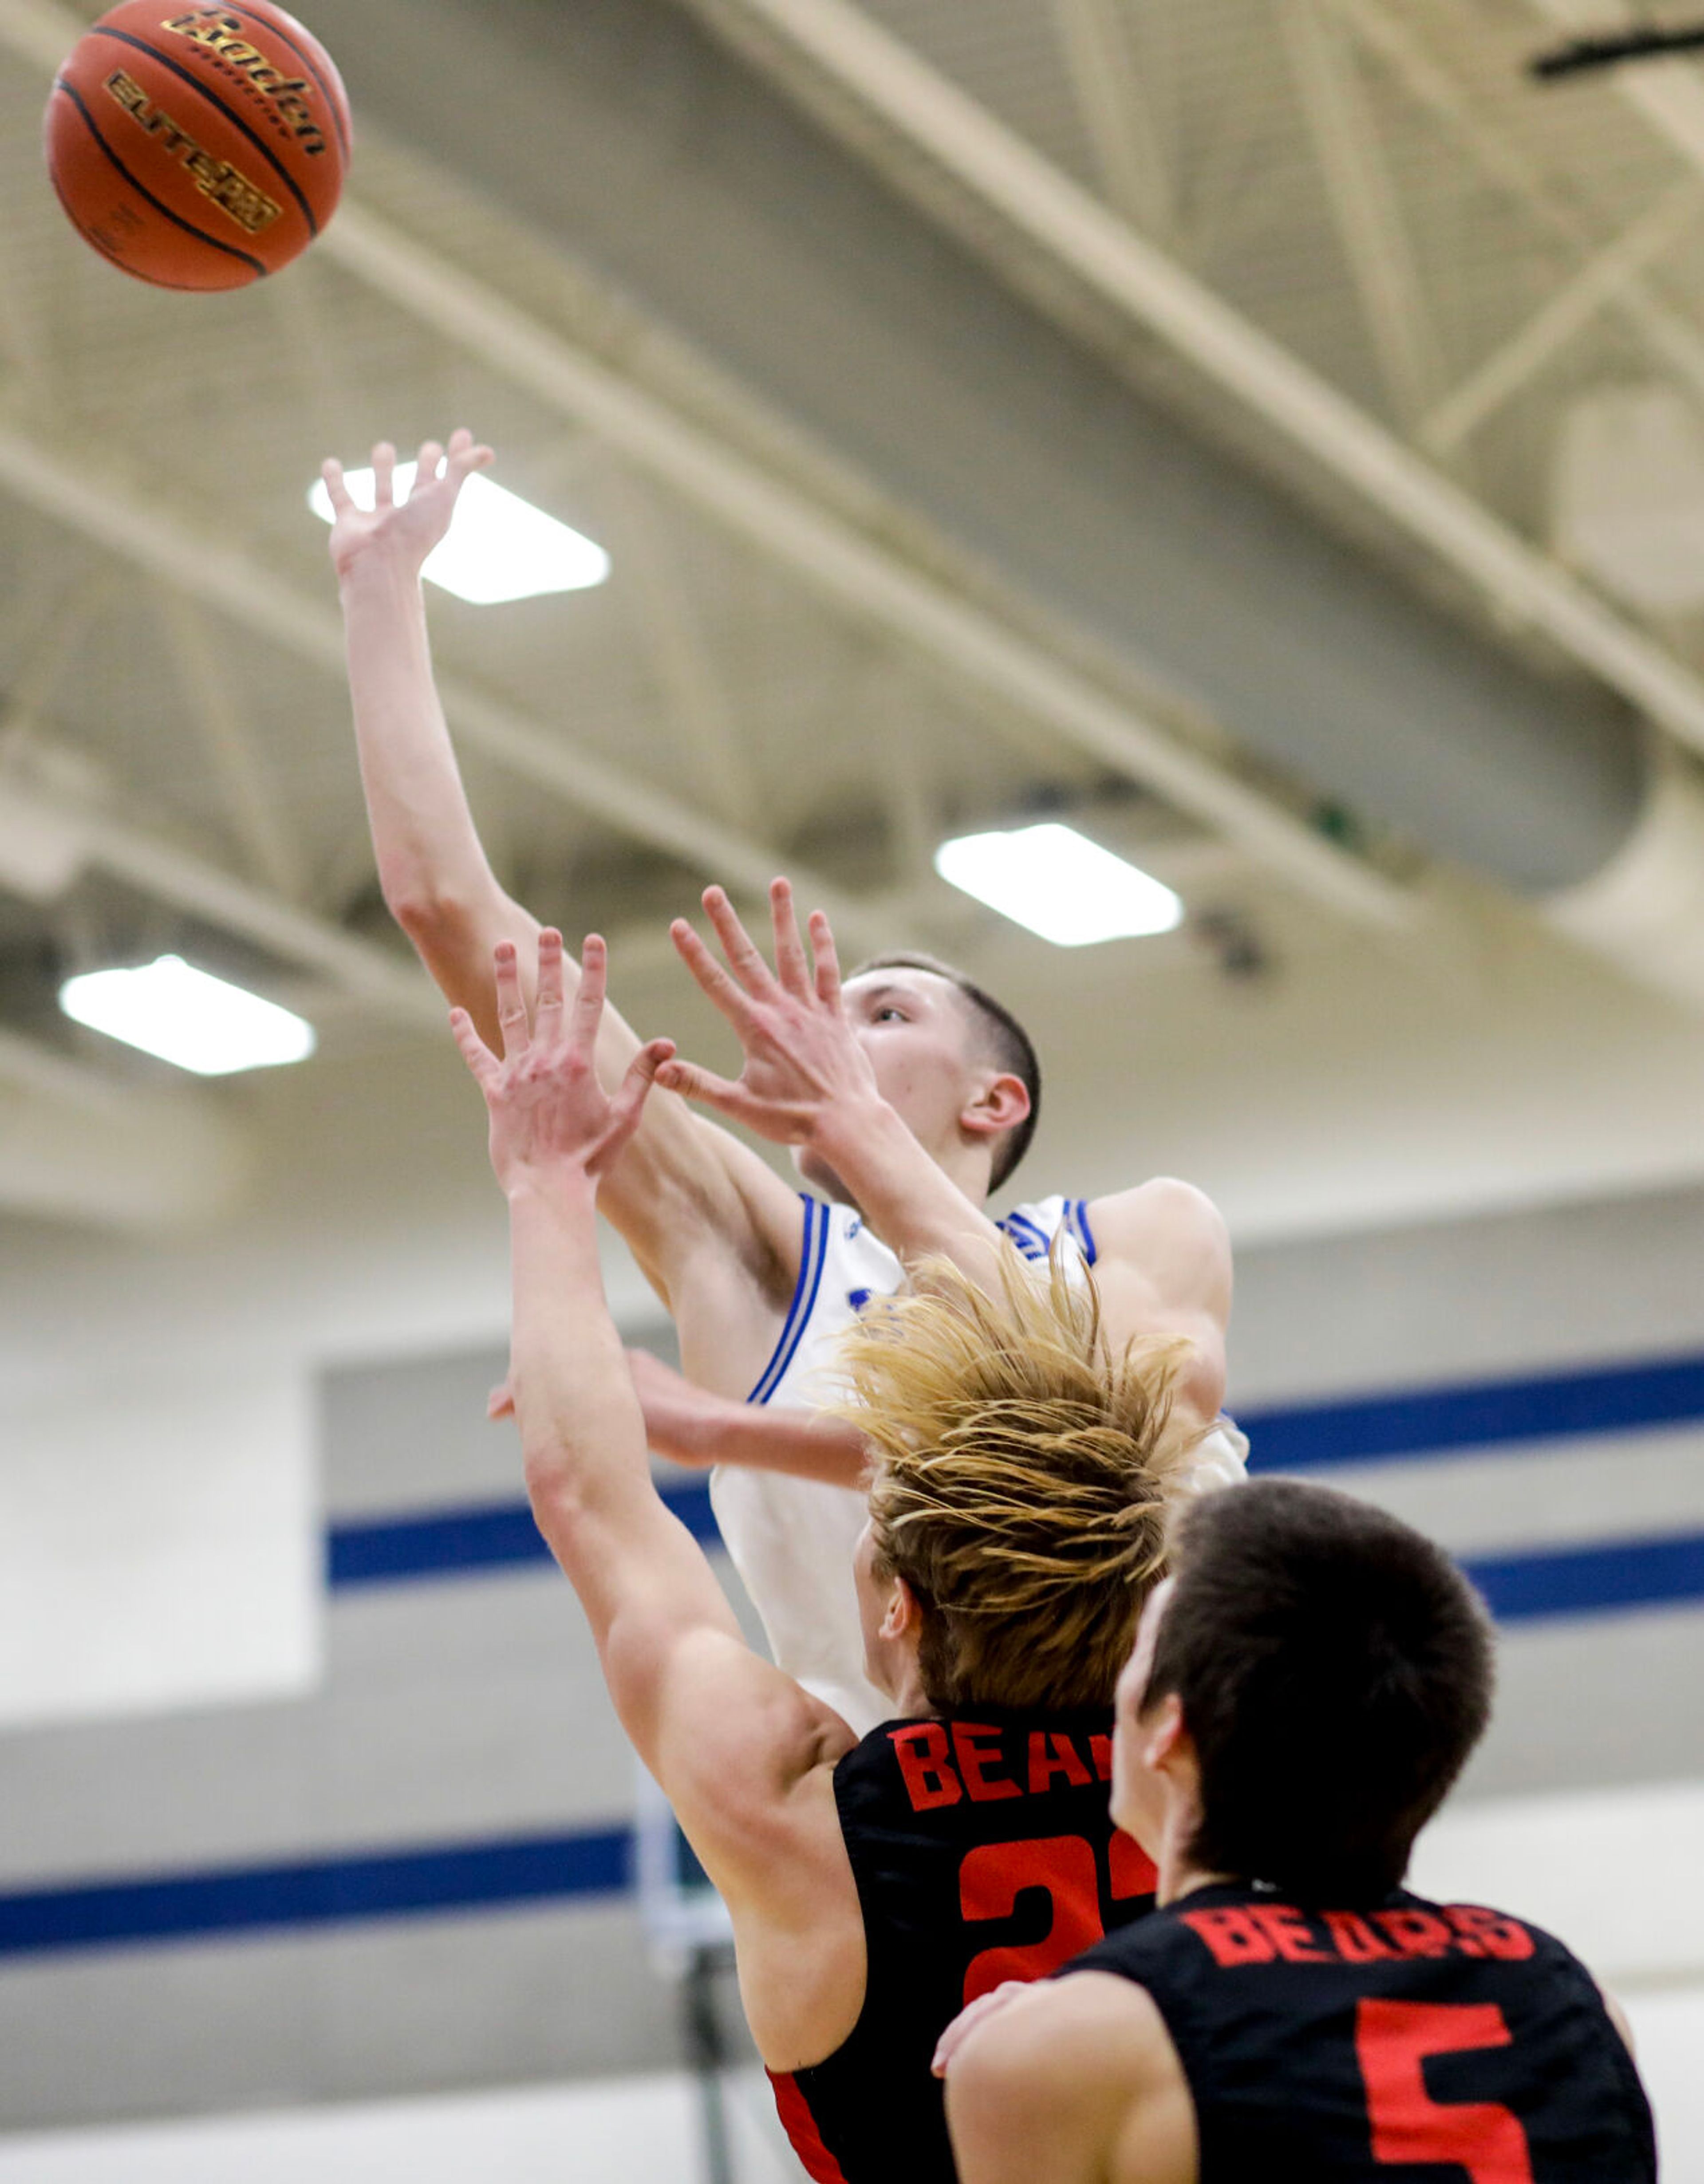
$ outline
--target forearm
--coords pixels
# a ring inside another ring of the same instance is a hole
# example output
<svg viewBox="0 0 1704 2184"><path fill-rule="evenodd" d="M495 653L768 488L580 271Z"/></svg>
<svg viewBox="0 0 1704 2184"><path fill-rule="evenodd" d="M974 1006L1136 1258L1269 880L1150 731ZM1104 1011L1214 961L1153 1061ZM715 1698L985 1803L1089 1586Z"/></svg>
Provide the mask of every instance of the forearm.
<svg viewBox="0 0 1704 2184"><path fill-rule="evenodd" d="M653 1364L642 1392L649 1446L660 1455L697 1468L722 1465L764 1469L855 1489L861 1484L867 1462L864 1437L850 1424L802 1410L749 1404L712 1394Z"/></svg>
<svg viewBox="0 0 1704 2184"><path fill-rule="evenodd" d="M473 822L433 677L424 601L419 578L405 564L379 555L359 560L341 580L347 655L362 782L386 900L400 915L446 900L470 900L498 892Z"/></svg>
<svg viewBox="0 0 1704 2184"><path fill-rule="evenodd" d="M511 1384L531 1495L554 1516L621 1505L650 1490L643 1420L622 1348L604 1297L596 1224L596 1184L582 1173L565 1167L554 1173L530 1174L509 1188L513 1293Z"/></svg>
<svg viewBox="0 0 1704 2184"><path fill-rule="evenodd" d="M1010 1249L994 1224L939 1167L891 1106L874 1099L834 1107L825 1115L812 1144L851 1195L871 1228L908 1264L935 1254L949 1259L971 1278L986 1283L997 1280L1001 1256Z"/></svg>

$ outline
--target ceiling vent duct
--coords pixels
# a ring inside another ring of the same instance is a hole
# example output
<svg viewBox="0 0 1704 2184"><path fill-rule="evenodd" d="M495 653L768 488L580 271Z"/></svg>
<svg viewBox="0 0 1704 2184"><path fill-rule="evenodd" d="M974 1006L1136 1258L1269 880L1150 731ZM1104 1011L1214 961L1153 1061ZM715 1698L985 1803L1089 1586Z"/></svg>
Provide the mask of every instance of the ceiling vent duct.
<svg viewBox="0 0 1704 2184"><path fill-rule="evenodd" d="M1704 605L1704 425L1692 404L1672 387L1654 384L1602 389L1575 402L1566 418L1557 448L1553 488L1553 536L1558 554L1634 610L1658 615L1682 615Z"/></svg>
<svg viewBox="0 0 1704 2184"><path fill-rule="evenodd" d="M1602 870L1584 883L1550 896L1542 907L1547 922L1570 939L1612 962L1633 979L1696 1008L1704 1006L1704 783L1688 760L1667 756L1656 766L1651 792L1633 833Z"/></svg>

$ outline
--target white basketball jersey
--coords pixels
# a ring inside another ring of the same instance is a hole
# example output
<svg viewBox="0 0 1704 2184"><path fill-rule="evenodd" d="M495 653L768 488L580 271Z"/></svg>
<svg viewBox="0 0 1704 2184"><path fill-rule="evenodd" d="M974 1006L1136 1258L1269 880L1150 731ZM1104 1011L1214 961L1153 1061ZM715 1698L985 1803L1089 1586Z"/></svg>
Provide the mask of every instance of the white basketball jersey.
<svg viewBox="0 0 1704 2184"><path fill-rule="evenodd" d="M725 1545L762 1620L777 1664L840 1713L860 1737L887 1716L890 1706L863 1674L863 1644L853 1576L853 1552L869 1513L866 1496L854 1489L729 1465L710 1474L710 1500ZM805 1196L804 1240L794 1295L774 1353L748 1400L814 1410L844 1395L834 1368L837 1341L873 1297L894 1295L906 1279L900 1261L854 1209ZM1094 1266L1096 1252L1083 1201L1056 1196L1009 1212L999 1224L1025 1258L1044 1263L1061 1228L1073 1248L1063 1254L1067 1273ZM1199 1446L1193 1474L1198 1488L1242 1477L1247 1441L1223 1420Z"/></svg>

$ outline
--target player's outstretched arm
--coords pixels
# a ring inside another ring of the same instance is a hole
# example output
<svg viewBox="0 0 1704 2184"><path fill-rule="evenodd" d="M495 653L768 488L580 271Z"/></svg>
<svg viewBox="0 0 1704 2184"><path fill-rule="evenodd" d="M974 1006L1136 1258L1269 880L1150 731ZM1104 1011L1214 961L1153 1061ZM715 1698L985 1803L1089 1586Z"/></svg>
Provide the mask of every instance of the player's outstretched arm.
<svg viewBox="0 0 1704 2184"><path fill-rule="evenodd" d="M514 1293L511 1380L533 1513L587 1613L612 1698L631 1740L674 1804L697 1851L737 1913L785 1924L795 1892L799 1922L821 1879L791 1836L793 1793L806 1776L850 1745L851 1733L838 1717L749 1650L704 1555L660 1499L650 1478L643 1416L626 1358L604 1297L595 1220L598 1188L637 1128L666 1041L642 1049L613 1097L599 1084L594 1058L606 969L603 941L588 939L577 993L565 996L561 936L547 929L538 939L536 1016L531 1026L513 944L494 951L502 1058L487 1048L465 1011L452 1014L456 1040L487 1102L492 1161L510 1206Z"/></svg>
<svg viewBox="0 0 1704 2184"><path fill-rule="evenodd" d="M405 500L394 495L395 449L383 443L373 450L376 504L370 511L356 508L335 459L323 465L335 515L330 549L339 581L362 780L384 898L447 999L467 1011L488 1047L498 1045L490 971L493 947L503 939L516 944L522 989L530 994L538 923L496 880L478 837L434 680L420 571L446 533L466 480L491 463L492 451L460 429L445 448L432 441L420 448L415 482ZM682 1287L697 1283L721 1317L738 1314L752 1283L785 1293L794 1269L799 1218L794 1195L746 1148L670 1099L654 1101L604 1192L603 1206L678 1319ZM642 1043L615 1010L604 1010L599 1034L598 1069L607 1089L620 1085ZM741 1352L740 1328L719 1324L710 1344ZM766 1321L749 1345L760 1366L773 1332ZM577 983L577 967L563 959L565 989Z"/></svg>
<svg viewBox="0 0 1704 2184"><path fill-rule="evenodd" d="M745 1055L742 1076L733 1082L677 1058L660 1068L658 1081L775 1142L810 1148L838 1175L873 1228L903 1259L947 1256L974 1279L993 1283L1009 1246L996 1227L940 1168L877 1089L873 1072L842 1011L838 958L827 919L820 911L809 919L809 952L799 934L789 884L777 878L770 889L775 961L772 971L721 889L706 889L703 902L726 958L726 967L683 919L671 928L675 944L698 984L736 1031Z"/></svg>
<svg viewBox="0 0 1704 2184"><path fill-rule="evenodd" d="M865 1482L868 1451L863 1437L851 1423L786 1407L756 1406L713 1394L699 1388L646 1351L627 1353L650 1449L677 1462L699 1468L727 1464L769 1470L855 1489Z"/></svg>
<svg viewBox="0 0 1704 2184"><path fill-rule="evenodd" d="M1196 2184L1198 2161L1194 2113L1186 2081L1157 2009L1142 1989L1104 1974L1084 1973L1025 1988L972 2024L961 2037L952 2027L945 2038L947 2117L961 2184Z"/></svg>

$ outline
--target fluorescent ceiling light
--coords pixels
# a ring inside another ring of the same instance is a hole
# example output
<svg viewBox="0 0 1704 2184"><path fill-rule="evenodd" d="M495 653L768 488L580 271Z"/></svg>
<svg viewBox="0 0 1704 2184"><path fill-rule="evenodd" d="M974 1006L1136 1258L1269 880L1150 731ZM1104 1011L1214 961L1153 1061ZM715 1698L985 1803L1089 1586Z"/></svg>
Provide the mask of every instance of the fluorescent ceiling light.
<svg viewBox="0 0 1704 2184"><path fill-rule="evenodd" d="M461 491L449 533L426 559L421 573L434 583L474 604L490 604L597 586L609 577L610 556L597 543L480 474L470 476ZM370 510L374 504L374 471L370 468L346 472L346 483L357 506ZM327 487L320 479L308 492L309 506L326 523L334 520ZM398 502L408 498L418 465L408 461L396 465L393 490Z"/></svg>
<svg viewBox="0 0 1704 2184"><path fill-rule="evenodd" d="M946 840L935 852L935 869L949 883L1056 945L1068 947L1167 933L1183 923L1185 905L1173 890L1064 824L1048 822L1007 832L992 832Z"/></svg>
<svg viewBox="0 0 1704 2184"><path fill-rule="evenodd" d="M311 1026L291 1012L168 955L145 967L106 970L73 977L59 989L61 1009L76 1021L197 1074L214 1075L300 1061L313 1052L316 1037Z"/></svg>

